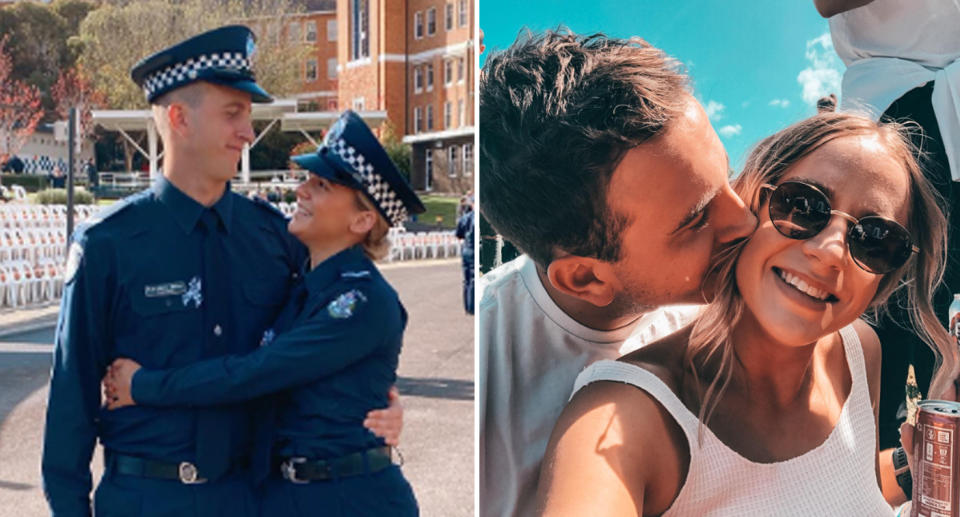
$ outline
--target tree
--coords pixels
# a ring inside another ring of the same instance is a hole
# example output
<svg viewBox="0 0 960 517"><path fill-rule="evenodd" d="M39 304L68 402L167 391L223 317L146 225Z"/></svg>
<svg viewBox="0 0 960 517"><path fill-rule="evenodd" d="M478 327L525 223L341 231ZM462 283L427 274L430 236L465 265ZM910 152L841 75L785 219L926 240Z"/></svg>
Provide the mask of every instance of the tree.
<svg viewBox="0 0 960 517"><path fill-rule="evenodd" d="M75 107L80 108L79 119L81 137L85 138L93 133L92 109L102 107L105 103L104 95L94 90L92 84L86 79L81 74L75 67L61 71L56 82L50 91L55 103L55 110L57 117L61 120L66 120L69 116L69 109Z"/></svg>
<svg viewBox="0 0 960 517"><path fill-rule="evenodd" d="M402 141L397 135L393 124L388 120L384 124L381 134L381 143L389 156L406 180L410 183L411 177L411 165L412 153L411 146L402 142Z"/></svg>
<svg viewBox="0 0 960 517"><path fill-rule="evenodd" d="M289 0L184 0L173 2L148 0L135 2L121 1L107 2L98 9L90 12L81 24L76 44L80 49L80 64L89 74L89 78L95 89L104 93L108 105L115 109L141 109L147 106L143 92L130 80L129 70L139 59L198 33L231 23L243 23L246 19L258 37L254 66L258 81L267 91L281 97L296 90L299 80L299 66L310 49L304 42L292 42L279 35L294 10Z"/></svg>
<svg viewBox="0 0 960 517"><path fill-rule="evenodd" d="M43 114L43 110L41 106L41 96L37 87L30 85L11 77L13 68L12 59L6 48L8 37L4 36L0 41L0 161L5 161L8 156L16 154L22 147L28 138L34 131Z"/></svg>

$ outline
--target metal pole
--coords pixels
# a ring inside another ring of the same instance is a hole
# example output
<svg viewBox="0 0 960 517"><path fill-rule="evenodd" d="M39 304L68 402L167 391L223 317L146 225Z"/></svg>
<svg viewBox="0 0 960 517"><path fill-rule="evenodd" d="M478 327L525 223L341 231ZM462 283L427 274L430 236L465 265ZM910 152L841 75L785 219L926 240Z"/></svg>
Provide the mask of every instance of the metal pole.
<svg viewBox="0 0 960 517"><path fill-rule="evenodd" d="M75 146L77 119L77 107L72 107L69 112L68 135L68 159L67 182L67 250L69 254L70 238L73 234L74 222L74 180L75 158L76 151Z"/></svg>

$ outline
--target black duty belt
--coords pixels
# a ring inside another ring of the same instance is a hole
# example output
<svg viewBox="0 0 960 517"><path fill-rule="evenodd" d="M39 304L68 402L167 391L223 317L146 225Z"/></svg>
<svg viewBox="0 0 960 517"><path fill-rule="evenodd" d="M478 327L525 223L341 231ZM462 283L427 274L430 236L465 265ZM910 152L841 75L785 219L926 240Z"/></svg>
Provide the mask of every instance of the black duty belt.
<svg viewBox="0 0 960 517"><path fill-rule="evenodd" d="M209 481L201 475L194 463L188 462L167 462L126 455L107 451L105 454L108 468L112 466L114 472L118 474L148 478L179 481L184 484L200 484ZM234 467L239 467L248 462L235 462Z"/></svg>
<svg viewBox="0 0 960 517"><path fill-rule="evenodd" d="M392 448L388 446L373 448L332 459L310 459L303 457L279 458L279 467L283 478L293 483L307 483L313 481L321 481L378 472L392 465Z"/></svg>

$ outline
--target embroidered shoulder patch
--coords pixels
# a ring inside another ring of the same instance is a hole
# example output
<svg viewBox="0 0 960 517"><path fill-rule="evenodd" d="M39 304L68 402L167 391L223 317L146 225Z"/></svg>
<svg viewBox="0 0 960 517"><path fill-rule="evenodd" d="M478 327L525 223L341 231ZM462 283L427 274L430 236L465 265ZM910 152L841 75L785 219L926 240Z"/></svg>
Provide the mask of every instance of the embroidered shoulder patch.
<svg viewBox="0 0 960 517"><path fill-rule="evenodd" d="M276 333L274 329L270 328L265 331L262 337L261 341L259 345L261 347L267 346L273 342L276 337Z"/></svg>
<svg viewBox="0 0 960 517"><path fill-rule="evenodd" d="M327 305L327 310L330 316L337 319L343 319L350 318L353 314L356 306L358 302L366 302L367 298L363 293L356 289L354 289L341 294Z"/></svg>
<svg viewBox="0 0 960 517"><path fill-rule="evenodd" d="M77 242L73 242L69 248L67 265L64 277L65 279L65 283L70 283L74 278L82 262L84 248Z"/></svg>

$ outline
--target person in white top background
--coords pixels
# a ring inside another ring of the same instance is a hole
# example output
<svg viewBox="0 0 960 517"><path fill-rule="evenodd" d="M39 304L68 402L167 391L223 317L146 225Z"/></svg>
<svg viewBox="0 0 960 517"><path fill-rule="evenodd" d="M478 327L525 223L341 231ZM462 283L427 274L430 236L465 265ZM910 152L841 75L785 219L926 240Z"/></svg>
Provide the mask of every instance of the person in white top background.
<svg viewBox="0 0 960 517"><path fill-rule="evenodd" d="M599 359L611 359L683 327L699 309L690 306L655 310L663 304L702 304L711 288L703 285L714 252L725 244L742 239L754 230L756 219L728 184L728 157L701 104L691 94L676 61L641 40L574 35L563 30L521 35L510 48L487 58L480 80L480 210L497 231L526 254L480 278L478 289L480 516L532 515L540 464L551 431L581 368Z"/></svg>
<svg viewBox="0 0 960 517"><path fill-rule="evenodd" d="M778 515L880 516L893 514L880 489L875 420L880 388L880 344L874 331L858 318L866 311L879 311L893 290L904 290L923 340L944 359L934 378L930 393L952 397L960 353L935 314L930 299L942 273L947 224L930 185L920 171L902 127L851 114L822 113L791 126L760 142L748 158L734 189L760 217L756 232L746 241L728 248L718 262L720 283L714 299L690 327L615 361L596 362L580 375L573 398L558 421L544 460L540 483L540 508L544 515L691 515L703 516Z"/></svg>
<svg viewBox="0 0 960 517"><path fill-rule="evenodd" d="M922 129L911 134L914 144L921 149L920 161L924 173L941 195L948 212L949 230L947 260L943 284L934 294L934 311L944 325L953 293L960 293L960 170L960 0L814 0L815 7L828 21L835 50L846 66L841 87L841 109L865 110L876 118L916 122ZM905 415L904 387L910 364L914 367L919 391L926 397L936 358L919 338L904 308L909 304L901 295L894 298L889 316L880 319L876 328L883 350L881 402L879 416L879 437L882 463L891 462L892 449L899 443L899 427ZM901 476L899 486L890 479L885 479L884 493L904 499L909 496L911 486L909 477Z"/></svg>

